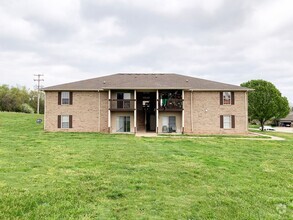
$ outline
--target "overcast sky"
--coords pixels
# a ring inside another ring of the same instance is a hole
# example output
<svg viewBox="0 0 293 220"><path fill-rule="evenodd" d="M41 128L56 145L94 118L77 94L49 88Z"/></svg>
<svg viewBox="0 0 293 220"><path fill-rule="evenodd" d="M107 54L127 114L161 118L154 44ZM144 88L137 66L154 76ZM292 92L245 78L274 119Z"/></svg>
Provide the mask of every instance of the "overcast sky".
<svg viewBox="0 0 293 220"><path fill-rule="evenodd" d="M293 103L293 0L287 0L172 0L56 0L0 0L0 84L19 85L24 85L30 88L34 86L33 75L40 73L45 75L43 85L47 86L121 72L167 72L178 73L237 85L252 79L264 79L273 82L289 100Z"/></svg>

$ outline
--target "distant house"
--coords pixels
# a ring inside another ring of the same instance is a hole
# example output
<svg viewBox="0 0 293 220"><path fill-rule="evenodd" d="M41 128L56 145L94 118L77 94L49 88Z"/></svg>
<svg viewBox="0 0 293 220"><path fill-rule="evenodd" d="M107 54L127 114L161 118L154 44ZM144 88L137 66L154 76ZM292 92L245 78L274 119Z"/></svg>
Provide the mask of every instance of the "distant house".
<svg viewBox="0 0 293 220"><path fill-rule="evenodd" d="M247 96L248 88L201 79L177 74L116 74L44 88L46 96L45 105L45 123L44 127L46 131L102 132L103 133L128 133L145 132L168 133L221 134L245 134L248 130L248 107Z"/></svg>
<svg viewBox="0 0 293 220"><path fill-rule="evenodd" d="M279 126L286 127L293 127L293 112L292 112L286 117L278 120L278 122Z"/></svg>

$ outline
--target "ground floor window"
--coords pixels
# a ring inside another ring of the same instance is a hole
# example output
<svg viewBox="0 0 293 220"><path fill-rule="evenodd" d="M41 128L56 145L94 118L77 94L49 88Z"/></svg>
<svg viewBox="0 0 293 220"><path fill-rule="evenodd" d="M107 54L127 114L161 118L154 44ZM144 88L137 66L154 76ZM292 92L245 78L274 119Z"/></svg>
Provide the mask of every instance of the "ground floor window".
<svg viewBox="0 0 293 220"><path fill-rule="evenodd" d="M63 128L65 129L72 128L72 115L58 115L58 128Z"/></svg>
<svg viewBox="0 0 293 220"><path fill-rule="evenodd" d="M130 116L119 116L117 117L116 130L118 132L130 132Z"/></svg>
<svg viewBox="0 0 293 220"><path fill-rule="evenodd" d="M162 119L162 132L176 132L176 116L163 116Z"/></svg>
<svg viewBox="0 0 293 220"><path fill-rule="evenodd" d="M236 128L235 127L235 115L221 115L220 118L220 127L226 129Z"/></svg>
<svg viewBox="0 0 293 220"><path fill-rule="evenodd" d="M231 116L230 115L226 115L224 116L223 117L224 129L230 129L231 127Z"/></svg>

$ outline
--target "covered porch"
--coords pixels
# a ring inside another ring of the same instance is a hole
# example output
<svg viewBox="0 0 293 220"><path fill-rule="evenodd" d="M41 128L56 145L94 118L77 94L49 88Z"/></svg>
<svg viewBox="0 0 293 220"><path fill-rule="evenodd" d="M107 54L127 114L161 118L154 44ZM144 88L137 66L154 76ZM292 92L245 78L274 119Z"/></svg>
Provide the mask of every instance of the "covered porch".
<svg viewBox="0 0 293 220"><path fill-rule="evenodd" d="M113 133L184 133L184 90L147 90L108 90L109 100L108 123L109 132Z"/></svg>

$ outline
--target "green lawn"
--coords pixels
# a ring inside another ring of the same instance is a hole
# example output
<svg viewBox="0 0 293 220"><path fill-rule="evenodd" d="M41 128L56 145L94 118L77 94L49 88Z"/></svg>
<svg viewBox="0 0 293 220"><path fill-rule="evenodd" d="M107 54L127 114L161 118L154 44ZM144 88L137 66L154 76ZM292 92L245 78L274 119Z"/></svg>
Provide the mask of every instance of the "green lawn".
<svg viewBox="0 0 293 220"><path fill-rule="evenodd" d="M292 219L293 199L293 160L292 156L293 134L273 134L285 137L287 141L258 140L223 138L217 136L197 139L164 137L156 138L137 138L131 135L112 135L92 133L47 133L34 121L41 116L12 113L0 113L0 219L139 219Z"/></svg>

